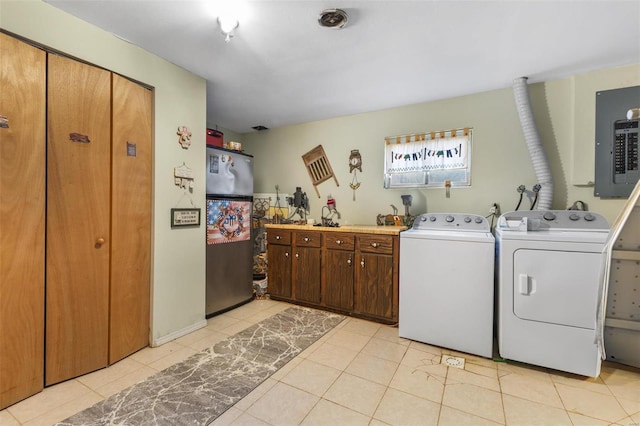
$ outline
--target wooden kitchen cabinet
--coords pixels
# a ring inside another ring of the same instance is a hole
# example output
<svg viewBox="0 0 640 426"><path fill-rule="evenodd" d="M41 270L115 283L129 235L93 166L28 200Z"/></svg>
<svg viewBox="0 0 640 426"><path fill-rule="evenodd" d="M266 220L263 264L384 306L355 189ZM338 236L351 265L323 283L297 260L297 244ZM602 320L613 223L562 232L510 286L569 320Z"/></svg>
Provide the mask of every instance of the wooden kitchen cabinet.
<svg viewBox="0 0 640 426"><path fill-rule="evenodd" d="M385 321L397 322L398 316L398 283L399 237L387 235L356 235L356 258L357 262L355 277L355 293L354 312L364 316L372 316Z"/></svg>
<svg viewBox="0 0 640 426"><path fill-rule="evenodd" d="M404 227L378 227L356 226L336 228L324 228L296 225L274 225L267 225L268 257L268 292L274 299L355 316L393 325L398 321L398 287L399 233Z"/></svg>
<svg viewBox="0 0 640 426"><path fill-rule="evenodd" d="M324 284L323 292L323 304L327 307L352 311L354 300L354 279L355 237L353 233L340 233L335 233L325 234L323 245L322 259L323 263L322 271L323 275L322 280Z"/></svg>
<svg viewBox="0 0 640 426"><path fill-rule="evenodd" d="M269 229L267 233L267 239L268 287L268 292L272 297L290 299L292 295L291 290L292 283L291 272L291 232L277 229Z"/></svg>
<svg viewBox="0 0 640 426"><path fill-rule="evenodd" d="M294 233L294 246L293 248L294 256L292 260L293 278L292 286L295 299L304 302L319 304L321 300L321 233L312 231L301 231Z"/></svg>

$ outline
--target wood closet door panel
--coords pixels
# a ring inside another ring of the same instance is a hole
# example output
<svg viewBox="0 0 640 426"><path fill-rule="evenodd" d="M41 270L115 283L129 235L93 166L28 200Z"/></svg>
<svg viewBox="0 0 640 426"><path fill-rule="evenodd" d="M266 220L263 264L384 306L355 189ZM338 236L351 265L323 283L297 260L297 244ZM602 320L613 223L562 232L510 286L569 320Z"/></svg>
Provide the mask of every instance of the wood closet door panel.
<svg viewBox="0 0 640 426"><path fill-rule="evenodd" d="M108 331L110 215L111 78L110 72L66 58L49 54L48 69L47 227L46 236L46 295L45 384L50 385L107 366L108 344Z"/></svg>
<svg viewBox="0 0 640 426"><path fill-rule="evenodd" d="M113 363L148 345L149 339L150 295L151 171L151 144L152 91L113 73L112 201L110 320L109 364Z"/></svg>
<svg viewBox="0 0 640 426"><path fill-rule="evenodd" d="M0 114L8 119L8 127L0 127L0 410L43 389L44 343L44 248L45 214L46 62L45 52L0 32Z"/></svg>

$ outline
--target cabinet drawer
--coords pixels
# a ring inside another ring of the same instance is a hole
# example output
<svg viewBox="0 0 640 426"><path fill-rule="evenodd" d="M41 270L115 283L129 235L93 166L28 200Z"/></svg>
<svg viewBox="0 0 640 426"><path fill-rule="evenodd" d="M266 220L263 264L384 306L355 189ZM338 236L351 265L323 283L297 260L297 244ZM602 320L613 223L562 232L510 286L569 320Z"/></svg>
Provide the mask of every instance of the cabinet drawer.
<svg viewBox="0 0 640 426"><path fill-rule="evenodd" d="M294 238L296 246L307 247L320 247L321 241L321 236L320 232L306 231L295 231Z"/></svg>
<svg viewBox="0 0 640 426"><path fill-rule="evenodd" d="M326 249L331 249L348 250L353 251L355 244L354 234L350 233L330 232L326 232L324 236L325 244Z"/></svg>
<svg viewBox="0 0 640 426"><path fill-rule="evenodd" d="M269 229L267 232L267 240L268 244L291 245L291 233L290 231L275 229Z"/></svg>
<svg viewBox="0 0 640 426"><path fill-rule="evenodd" d="M393 236L385 235L376 235L373 234L369 235L358 235L359 249L362 252L371 253L388 254L392 254L393 250Z"/></svg>

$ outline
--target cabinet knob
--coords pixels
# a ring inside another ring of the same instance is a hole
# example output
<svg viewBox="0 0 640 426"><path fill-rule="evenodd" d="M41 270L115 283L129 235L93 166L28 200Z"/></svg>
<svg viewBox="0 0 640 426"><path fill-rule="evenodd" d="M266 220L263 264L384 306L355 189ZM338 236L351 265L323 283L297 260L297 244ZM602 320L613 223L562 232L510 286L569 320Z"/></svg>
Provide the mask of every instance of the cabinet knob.
<svg viewBox="0 0 640 426"><path fill-rule="evenodd" d="M280 240L281 238L280 234L279 236L278 234L275 238L276 240Z"/></svg>
<svg viewBox="0 0 640 426"><path fill-rule="evenodd" d="M285 257L289 257L289 253L287 252L285 252Z"/></svg>
<svg viewBox="0 0 640 426"><path fill-rule="evenodd" d="M297 260L299 257L299 253L296 253L295 256Z"/></svg>
<svg viewBox="0 0 640 426"><path fill-rule="evenodd" d="M308 237L305 237L304 240L306 242L308 242L312 240Z"/></svg>
<svg viewBox="0 0 640 426"><path fill-rule="evenodd" d="M340 245L344 242L343 241L338 239L337 241L336 239L336 244Z"/></svg>
<svg viewBox="0 0 640 426"><path fill-rule="evenodd" d="M360 263L363 268L365 267L365 262L363 258Z"/></svg>
<svg viewBox="0 0 640 426"><path fill-rule="evenodd" d="M98 238L95 243L95 248L99 248L105 243L105 239L103 238Z"/></svg>
<svg viewBox="0 0 640 426"><path fill-rule="evenodd" d="M347 261L347 264L350 265L352 264L352 260L350 257Z"/></svg>
<svg viewBox="0 0 640 426"><path fill-rule="evenodd" d="M377 248L379 244L375 242L374 242L372 244L371 242L371 246L374 248Z"/></svg>

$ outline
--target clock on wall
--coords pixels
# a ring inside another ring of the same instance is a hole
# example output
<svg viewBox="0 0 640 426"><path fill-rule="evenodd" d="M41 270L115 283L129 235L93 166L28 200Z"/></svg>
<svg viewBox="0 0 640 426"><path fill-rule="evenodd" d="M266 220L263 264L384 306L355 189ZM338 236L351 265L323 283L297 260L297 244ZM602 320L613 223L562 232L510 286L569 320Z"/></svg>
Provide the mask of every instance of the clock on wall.
<svg viewBox="0 0 640 426"><path fill-rule="evenodd" d="M355 150L351 150L351 152L349 158L350 174L354 169L358 169L361 173L362 171L362 161L361 156L358 149Z"/></svg>
<svg viewBox="0 0 640 426"><path fill-rule="evenodd" d="M362 159L358 149L352 150L351 151L349 158L350 173L353 173L353 178L350 186L353 191L353 201L357 200L356 199L356 190L360 187L360 183L357 178L356 169L362 172Z"/></svg>

